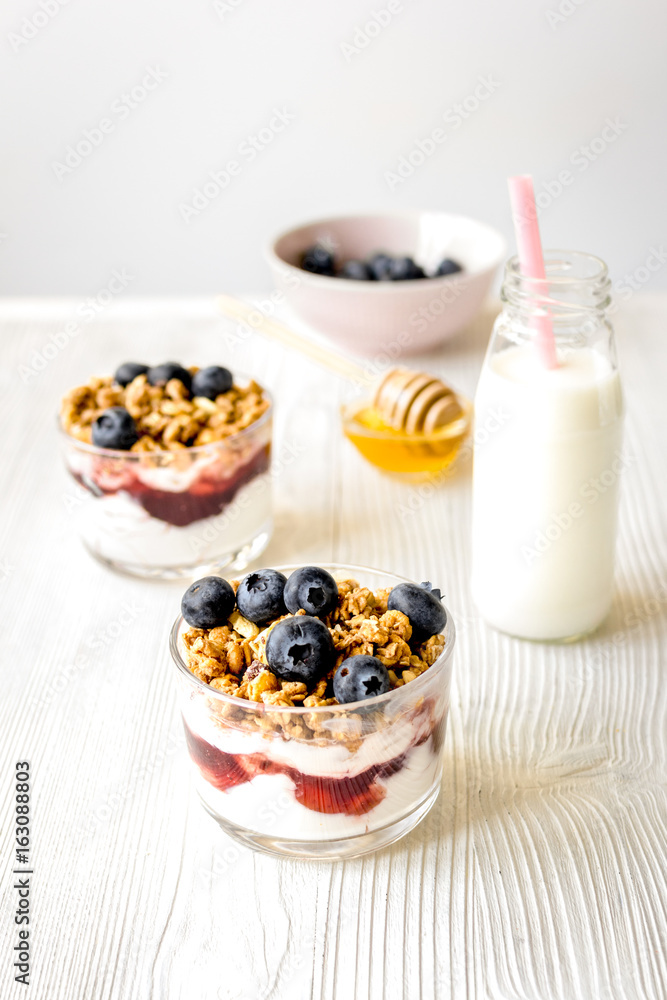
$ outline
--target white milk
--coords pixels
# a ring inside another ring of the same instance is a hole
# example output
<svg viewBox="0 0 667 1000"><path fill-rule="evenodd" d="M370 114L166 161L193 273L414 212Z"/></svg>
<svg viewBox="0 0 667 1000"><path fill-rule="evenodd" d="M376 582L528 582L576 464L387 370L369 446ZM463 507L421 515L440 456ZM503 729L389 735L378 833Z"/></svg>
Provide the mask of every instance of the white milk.
<svg viewBox="0 0 667 1000"><path fill-rule="evenodd" d="M574 637L595 629L607 614L611 605L618 498L618 479L625 460L621 452L623 404L619 377L608 358L588 346L560 356L561 366L552 372L542 367L533 346L511 346L490 356L482 372L476 396L476 434L473 481L473 596L480 612L490 624L513 635L542 641Z"/></svg>

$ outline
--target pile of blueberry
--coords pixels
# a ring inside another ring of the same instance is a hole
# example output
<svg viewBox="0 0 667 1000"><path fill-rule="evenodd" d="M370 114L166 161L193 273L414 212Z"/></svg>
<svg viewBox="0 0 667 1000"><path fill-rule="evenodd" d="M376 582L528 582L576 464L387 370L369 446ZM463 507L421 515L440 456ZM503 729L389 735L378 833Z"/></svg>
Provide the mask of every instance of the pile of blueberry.
<svg viewBox="0 0 667 1000"><path fill-rule="evenodd" d="M366 260L358 259L351 259L338 266L334 253L321 244L317 244L304 251L301 260L301 268L315 274L361 281L396 281L411 280L452 275L463 270L462 265L450 258L443 259L434 273L430 276L409 256L393 256L384 252L377 253Z"/></svg>
<svg viewBox="0 0 667 1000"><path fill-rule="evenodd" d="M168 362L154 367L132 362L120 364L114 375L114 381L124 388L140 375L146 375L148 383L154 386L163 386L172 379L177 379L182 382L189 395L203 397L213 400L230 389L234 380L228 369L218 366L212 366L199 370L193 375L185 368L176 362ZM129 450L135 444L139 437L134 420L125 407L117 406L106 409L92 425L92 443L98 447L119 450Z"/></svg>
<svg viewBox="0 0 667 1000"><path fill-rule="evenodd" d="M194 628L209 629L225 625L235 606L245 618L262 627L290 612L294 617L284 618L272 627L266 642L266 657L270 670L280 679L303 682L310 687L332 670L337 657L330 630L321 619L334 610L338 602L338 587L332 575L321 567L305 566L292 572L288 578L275 569L261 569L247 574L240 583L235 596L232 586L223 577L211 576L195 581L182 597L181 609L185 621ZM420 584L402 583L393 588L388 597L387 609L402 611L410 620L415 641L421 642L443 630L447 619L440 592L428 583ZM344 660L333 677L333 694L339 703L355 702L386 693L390 687L389 671L377 657L357 654ZM298 610L304 610L306 615L297 615Z"/></svg>

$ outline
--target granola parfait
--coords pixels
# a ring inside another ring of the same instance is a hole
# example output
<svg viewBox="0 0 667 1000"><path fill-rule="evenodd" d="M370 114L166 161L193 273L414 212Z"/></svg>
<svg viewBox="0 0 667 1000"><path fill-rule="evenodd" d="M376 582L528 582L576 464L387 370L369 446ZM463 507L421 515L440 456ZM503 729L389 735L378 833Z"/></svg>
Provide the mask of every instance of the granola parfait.
<svg viewBox="0 0 667 1000"><path fill-rule="evenodd" d="M210 575L195 582L186 592L171 635L171 653L176 665L185 732L197 788L205 807L226 832L250 846L276 855L306 858L342 858L360 855L391 843L410 831L435 803L442 779L442 749L448 712L454 629L437 589L375 570L338 566L303 566L256 570L237 582Z"/></svg>
<svg viewBox="0 0 667 1000"><path fill-rule="evenodd" d="M64 457L67 468L80 487L82 502L75 505L84 544L95 557L116 569L140 576L166 579L198 575L228 567L242 569L265 549L272 531L270 460L273 409L267 391L251 379L234 378L228 369L219 366L186 368L172 362L152 367L134 363L121 364L113 376L95 377L68 392L62 401L60 419Z"/></svg>

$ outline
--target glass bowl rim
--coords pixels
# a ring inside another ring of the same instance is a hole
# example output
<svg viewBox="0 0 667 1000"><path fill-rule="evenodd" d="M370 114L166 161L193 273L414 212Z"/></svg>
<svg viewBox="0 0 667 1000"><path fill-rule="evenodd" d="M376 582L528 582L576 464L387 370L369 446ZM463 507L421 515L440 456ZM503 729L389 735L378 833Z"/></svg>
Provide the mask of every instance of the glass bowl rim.
<svg viewBox="0 0 667 1000"><path fill-rule="evenodd" d="M63 428L59 410L56 416L57 428L61 439L84 452L100 457L117 460L122 459L133 461L145 461L147 456L151 457L158 456L162 458L169 455L180 455L184 452L189 455L199 455L214 451L233 442L237 442L264 425L272 417L274 408L274 401L272 393L258 382L269 403L267 410L256 420L246 427L225 438L205 444L196 446L186 446L184 450L174 452L164 449L159 449L155 451L141 452L105 448L83 442L74 437ZM241 380L256 381L253 377L238 371L234 377L239 376Z"/></svg>
<svg viewBox="0 0 667 1000"><path fill-rule="evenodd" d="M351 401L341 405L340 410L344 432L349 430L357 436L402 444L406 443L419 445L439 443L450 439L468 431L471 426L474 406L472 401L462 394L456 391L455 395L463 411L460 417L438 430L428 433L421 432L412 434L367 427L355 420L356 414L367 405L372 406L371 399L366 404L363 398ZM349 411L355 407L355 414L350 415Z"/></svg>
<svg viewBox="0 0 667 1000"><path fill-rule="evenodd" d="M443 603L447 616L444 633L446 640L442 653L430 667L408 684L374 697L356 702L308 707L302 706L276 706L234 697L212 688L198 678L190 671L181 654L178 641L183 615L179 614L171 628L169 636L169 648L172 659L180 675L184 676L195 688L229 705L259 714L288 713L298 716L307 713L338 713L356 711L362 708L369 709L385 705L400 692L404 693L406 688L417 693L426 678L434 676L434 672L442 671L452 658L456 636L456 630L449 608ZM331 572L338 570L355 574L376 573L393 577L399 583L415 583L412 579L382 569L345 563L324 562L317 564ZM298 563L272 567L281 572L292 571L306 564Z"/></svg>

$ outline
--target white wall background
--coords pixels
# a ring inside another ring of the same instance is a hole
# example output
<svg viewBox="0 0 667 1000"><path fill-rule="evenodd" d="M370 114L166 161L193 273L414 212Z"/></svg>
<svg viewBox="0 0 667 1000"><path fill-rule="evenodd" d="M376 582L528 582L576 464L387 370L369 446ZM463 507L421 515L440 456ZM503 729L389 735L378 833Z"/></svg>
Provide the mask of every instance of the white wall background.
<svg viewBox="0 0 667 1000"><path fill-rule="evenodd" d="M470 214L511 232L505 177L511 172L533 172L544 208L541 217L544 244L590 250L608 259L615 281L638 268L667 237L666 165L667 7L662 0L492 0L445 2L430 0L212 0L68 0L5 0L0 15L3 92L1 114L0 293L88 294L105 286L114 268L131 273L130 293L195 293L260 289L270 281L260 251L269 235L298 221L346 210L434 207ZM179 208L230 158L240 162L240 173L188 223ZM447 138L410 177L391 188L384 176L437 126ZM59 178L54 166L105 117L113 128L80 164ZM269 126L275 107L295 118L252 161L238 150L246 137ZM118 101L140 83L150 66L168 75L137 107L120 112ZM479 78L491 76L494 90L459 126L448 111L474 94ZM373 12L394 8L388 24L366 43L359 32ZM594 142L586 169L584 148L602 134L608 118L624 126L614 140ZM667 265L645 281L646 290L667 287ZM557 177L565 169L572 182L558 194Z"/></svg>

